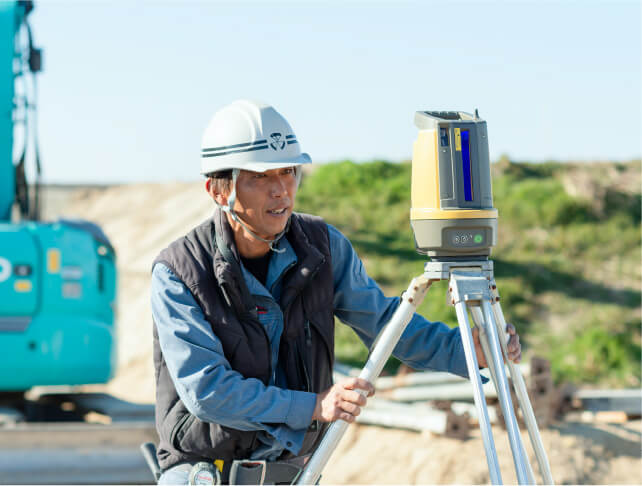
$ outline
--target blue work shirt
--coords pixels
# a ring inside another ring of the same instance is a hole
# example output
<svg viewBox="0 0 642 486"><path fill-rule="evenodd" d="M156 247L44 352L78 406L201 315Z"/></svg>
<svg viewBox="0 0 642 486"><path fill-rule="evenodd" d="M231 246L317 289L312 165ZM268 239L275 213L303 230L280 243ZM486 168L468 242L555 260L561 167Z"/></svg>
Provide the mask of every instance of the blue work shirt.
<svg viewBox="0 0 642 486"><path fill-rule="evenodd" d="M297 262L297 256L284 236L277 245L285 252L271 254L265 287L241 264L244 279L259 309L258 319L265 326L271 345L273 375L268 386L256 378L246 378L232 369L224 355L222 346L188 288L162 263L155 264L152 275L151 306L162 353L179 396L189 411L202 421L216 423L240 430L257 430L262 444L255 452L252 459L274 460L286 449L295 454L300 450L316 404L316 394L286 389L279 372L278 359L280 340L283 328L283 315L280 305L282 277L286 270ZM376 283L367 275L362 263L348 239L333 226L328 226L334 285L334 315L351 327L369 348L399 305L400 297L386 297ZM447 371L467 378L466 361L459 330L450 328L441 322L431 322L415 313L392 354L414 369Z"/></svg>

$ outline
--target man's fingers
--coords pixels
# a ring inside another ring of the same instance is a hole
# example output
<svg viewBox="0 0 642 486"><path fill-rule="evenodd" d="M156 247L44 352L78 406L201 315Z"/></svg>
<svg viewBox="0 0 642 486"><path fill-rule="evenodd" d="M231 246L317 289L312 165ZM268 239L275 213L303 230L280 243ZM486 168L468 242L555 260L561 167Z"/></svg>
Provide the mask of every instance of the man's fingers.
<svg viewBox="0 0 642 486"><path fill-rule="evenodd" d="M477 357L478 365L483 368L487 367L487 363L486 358L483 352L480 337L480 332L479 328L475 325L472 329L472 334L476 357Z"/></svg>
<svg viewBox="0 0 642 486"><path fill-rule="evenodd" d="M345 389L353 390L361 387L368 383L367 381L361 378L355 377L345 379L342 383L342 384Z"/></svg>
<svg viewBox="0 0 642 486"><path fill-rule="evenodd" d="M360 389L366 391L368 396L372 396L374 393L374 386L368 381L364 379L360 378L348 378L343 384L343 388L350 390Z"/></svg>
<svg viewBox="0 0 642 486"><path fill-rule="evenodd" d="M361 378L356 377L352 377L345 380L344 385L343 383L344 388L352 390L355 389L360 389L367 390L371 388L372 384L366 380Z"/></svg>
<svg viewBox="0 0 642 486"><path fill-rule="evenodd" d="M341 407L344 411L349 413L355 417L359 415L361 411L361 407L355 404L350 402L345 401L341 403Z"/></svg>
<svg viewBox="0 0 642 486"><path fill-rule="evenodd" d="M352 423L355 421L355 417L352 415L346 412L341 412L343 413L340 413L338 418L345 421L345 422Z"/></svg>
<svg viewBox="0 0 642 486"><path fill-rule="evenodd" d="M356 391L350 390L344 390L341 396L344 401L353 403L361 406L365 406L367 402L367 398Z"/></svg>
<svg viewBox="0 0 642 486"><path fill-rule="evenodd" d="M518 335L514 335L512 336L511 336L507 346L508 348L509 354L518 352L520 348L519 337Z"/></svg>
<svg viewBox="0 0 642 486"><path fill-rule="evenodd" d="M337 383L322 393L317 395L317 402L313 416L314 420L320 420L324 422L331 422L337 420L343 420L349 423L354 422L354 417L360 414L362 406L365 406L367 402L366 396L359 391L364 389L368 395L374 394L374 387L366 380L359 378L347 378Z"/></svg>
<svg viewBox="0 0 642 486"><path fill-rule="evenodd" d="M515 327L510 323L506 323L506 330L509 337L507 345L508 359L515 363L519 363L521 359L521 347L518 334Z"/></svg>

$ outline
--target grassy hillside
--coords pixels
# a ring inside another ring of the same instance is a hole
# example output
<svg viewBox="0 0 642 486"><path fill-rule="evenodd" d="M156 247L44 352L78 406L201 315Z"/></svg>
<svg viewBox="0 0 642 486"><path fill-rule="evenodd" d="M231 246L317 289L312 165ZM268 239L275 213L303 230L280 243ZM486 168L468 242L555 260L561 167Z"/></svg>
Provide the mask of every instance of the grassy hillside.
<svg viewBox="0 0 642 486"><path fill-rule="evenodd" d="M534 353L551 359L556 380L624 386L640 385L640 287L641 283L640 258L641 177L639 161L626 163L572 164L547 163L543 164L514 163L505 158L492 165L494 202L500 213L498 245L492 255L505 315L518 329L523 339L526 358ZM408 220L410 200L410 164L379 161L361 164L346 161L322 166L304 179L297 200L298 210L320 215L348 235L370 274L389 295L400 295L411 278L422 272L425 258L415 252L413 235ZM419 311L430 320L440 320L456 326L454 308L445 305L445 281L432 287ZM337 348L339 359L359 365L364 363L367 351L348 327L341 325L337 329Z"/></svg>

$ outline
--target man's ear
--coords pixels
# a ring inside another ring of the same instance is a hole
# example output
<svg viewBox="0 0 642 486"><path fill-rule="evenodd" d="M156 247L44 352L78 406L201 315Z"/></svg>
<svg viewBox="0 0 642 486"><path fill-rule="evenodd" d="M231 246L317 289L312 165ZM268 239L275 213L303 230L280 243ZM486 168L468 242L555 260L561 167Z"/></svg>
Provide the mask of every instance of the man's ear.
<svg viewBox="0 0 642 486"><path fill-rule="evenodd" d="M213 200L217 202L219 205L226 206L228 201L226 195L216 190L216 185L212 183L212 178L207 178L205 185L206 192L211 196Z"/></svg>

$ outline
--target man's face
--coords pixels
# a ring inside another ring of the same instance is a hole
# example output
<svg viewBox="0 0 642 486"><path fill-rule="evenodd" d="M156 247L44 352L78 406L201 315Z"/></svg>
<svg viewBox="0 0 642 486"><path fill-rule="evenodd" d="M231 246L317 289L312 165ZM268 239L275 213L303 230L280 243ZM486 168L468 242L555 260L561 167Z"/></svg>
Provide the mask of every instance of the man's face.
<svg viewBox="0 0 642 486"><path fill-rule="evenodd" d="M277 234L283 231L293 210L297 187L296 174L294 166L262 172L240 171L236 185L236 201L233 209L243 222L255 233L265 239L271 239Z"/></svg>

